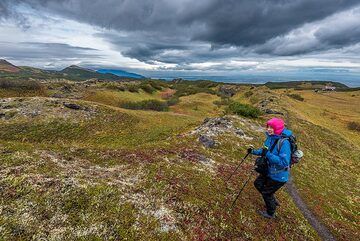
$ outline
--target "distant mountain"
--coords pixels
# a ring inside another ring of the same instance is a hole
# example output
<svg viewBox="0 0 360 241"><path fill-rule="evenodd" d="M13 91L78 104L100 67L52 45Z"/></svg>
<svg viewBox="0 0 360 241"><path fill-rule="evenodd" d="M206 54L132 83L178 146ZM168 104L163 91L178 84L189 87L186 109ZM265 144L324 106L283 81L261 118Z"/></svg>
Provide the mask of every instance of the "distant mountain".
<svg viewBox="0 0 360 241"><path fill-rule="evenodd" d="M40 74L55 74L59 72L56 71L44 70L37 68L26 66L18 66L18 68L20 68L23 73L30 73L35 75Z"/></svg>
<svg viewBox="0 0 360 241"><path fill-rule="evenodd" d="M147 78L143 76L138 74L125 71L121 70L107 69L101 69L96 71L99 73L105 74L109 74L108 73L116 75L120 77L133 78L140 79L145 78Z"/></svg>
<svg viewBox="0 0 360 241"><path fill-rule="evenodd" d="M15 73L20 72L21 70L20 68L14 65L3 59L0 59L0 72Z"/></svg>
<svg viewBox="0 0 360 241"><path fill-rule="evenodd" d="M109 73L110 74L104 73L106 74L100 73L99 73L93 70L80 67L75 65L72 65L66 68L61 71L60 72L71 78L75 78L77 80L97 79L102 80L119 80L119 76Z"/></svg>
<svg viewBox="0 0 360 241"><path fill-rule="evenodd" d="M115 81L121 81L125 79L117 75L109 73L100 73L93 70L84 68L74 65L72 65L60 71L50 70L45 70L37 68L32 67L24 66L19 67L12 64L5 60L0 59L0 77L10 79L28 79L51 80L55 80L64 79L76 81L84 81L90 79L106 80Z"/></svg>

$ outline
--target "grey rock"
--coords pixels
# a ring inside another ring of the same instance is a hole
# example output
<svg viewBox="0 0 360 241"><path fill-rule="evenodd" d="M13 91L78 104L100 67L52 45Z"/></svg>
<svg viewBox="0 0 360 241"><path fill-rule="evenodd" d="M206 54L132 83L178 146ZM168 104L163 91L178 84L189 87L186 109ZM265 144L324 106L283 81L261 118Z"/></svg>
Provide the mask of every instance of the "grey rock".
<svg viewBox="0 0 360 241"><path fill-rule="evenodd" d="M215 145L215 141L211 138L207 136L203 135L202 134L199 138L199 141L207 148L213 148Z"/></svg>
<svg viewBox="0 0 360 241"><path fill-rule="evenodd" d="M198 157L200 162L205 163L210 163L211 160L205 156L203 155L199 155Z"/></svg>
<svg viewBox="0 0 360 241"><path fill-rule="evenodd" d="M31 117L35 117L39 115L40 113L40 111L35 110L31 112L30 115Z"/></svg>
<svg viewBox="0 0 360 241"><path fill-rule="evenodd" d="M267 114L271 114L284 115L283 113L275 110L270 109L266 109L263 111Z"/></svg>
<svg viewBox="0 0 360 241"><path fill-rule="evenodd" d="M238 128L237 128L235 132L237 135L241 136L245 136L245 133L242 129Z"/></svg>
<svg viewBox="0 0 360 241"><path fill-rule="evenodd" d="M6 105L1 108L5 109L11 109L13 107L10 105Z"/></svg>
<svg viewBox="0 0 360 241"><path fill-rule="evenodd" d="M66 85L62 87L61 90L63 92L70 93L72 89L70 88L72 87Z"/></svg>
<svg viewBox="0 0 360 241"><path fill-rule="evenodd" d="M211 120L211 119L207 117L207 118L204 119L203 124L205 124Z"/></svg>
<svg viewBox="0 0 360 241"><path fill-rule="evenodd" d="M64 102L63 105L68 108L76 110L79 110L83 108L79 105L72 103L68 103Z"/></svg>
<svg viewBox="0 0 360 241"><path fill-rule="evenodd" d="M234 96L237 92L237 90L232 86L224 85L220 87L219 90L220 93L225 96L230 97Z"/></svg>
<svg viewBox="0 0 360 241"><path fill-rule="evenodd" d="M51 96L51 97L56 98L64 98L64 96L62 94L56 93L52 95Z"/></svg>

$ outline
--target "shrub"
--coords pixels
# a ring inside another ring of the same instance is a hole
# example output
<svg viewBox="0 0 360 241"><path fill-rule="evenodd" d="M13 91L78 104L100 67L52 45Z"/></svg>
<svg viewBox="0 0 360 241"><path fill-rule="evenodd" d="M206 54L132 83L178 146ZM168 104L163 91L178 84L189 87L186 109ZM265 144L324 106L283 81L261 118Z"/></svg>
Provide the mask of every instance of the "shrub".
<svg viewBox="0 0 360 241"><path fill-rule="evenodd" d="M251 96L250 99L249 98L251 104L254 104L260 101L260 99L259 98L255 96Z"/></svg>
<svg viewBox="0 0 360 241"><path fill-rule="evenodd" d="M119 86L118 85L117 90L121 91L125 91L127 89L123 86Z"/></svg>
<svg viewBox="0 0 360 241"><path fill-rule="evenodd" d="M247 104L243 104L238 102L234 102L229 105L228 110L229 111L232 113L246 117L248 117L257 118L260 114L261 116L261 111L255 107L252 106Z"/></svg>
<svg viewBox="0 0 360 241"><path fill-rule="evenodd" d="M137 92L135 93L139 92L139 86L135 85L129 85L128 87L127 85L127 90L134 93Z"/></svg>
<svg viewBox="0 0 360 241"><path fill-rule="evenodd" d="M179 97L191 95L199 93L218 94L216 90L210 89L214 87L215 87L219 84L214 82L208 81L189 81L183 80L179 82L172 82L172 84L171 88L177 91L175 95Z"/></svg>
<svg viewBox="0 0 360 241"><path fill-rule="evenodd" d="M0 79L0 88L5 89L12 89L30 91L42 90L43 88L43 87L39 82L30 80L14 80Z"/></svg>
<svg viewBox="0 0 360 241"><path fill-rule="evenodd" d="M161 89L166 88L168 87L168 83L160 81L151 80L147 82L151 85L151 86L157 90L163 90Z"/></svg>
<svg viewBox="0 0 360 241"><path fill-rule="evenodd" d="M169 98L166 102L168 106L172 106L177 104L178 102L179 104L179 100L180 101L178 97L174 96L174 97Z"/></svg>
<svg viewBox="0 0 360 241"><path fill-rule="evenodd" d="M157 90L149 84L146 84L144 83L140 85L141 86L139 87L147 93L151 94L155 92Z"/></svg>
<svg viewBox="0 0 360 241"><path fill-rule="evenodd" d="M304 99L301 95L297 94L288 94L289 97L299 101L304 101Z"/></svg>
<svg viewBox="0 0 360 241"><path fill-rule="evenodd" d="M348 129L354 131L360 132L360 123L353 121L351 122L349 122L348 125Z"/></svg>
<svg viewBox="0 0 360 241"><path fill-rule="evenodd" d="M217 100L212 103L216 105L219 107L225 105L229 105L234 102L233 101L233 100L227 97L223 97L225 98L221 98L221 100Z"/></svg>
<svg viewBox="0 0 360 241"><path fill-rule="evenodd" d="M167 102L156 100L143 100L145 101L131 102L126 102L122 104L121 105L122 108L137 110L145 110L164 111L168 111L168 106Z"/></svg>
<svg viewBox="0 0 360 241"><path fill-rule="evenodd" d="M105 84L101 85L107 89L119 91L125 91L126 89L125 87L116 83L103 83Z"/></svg>
<svg viewBox="0 0 360 241"><path fill-rule="evenodd" d="M248 91L244 93L244 95L247 99L248 98L253 95L253 92L252 91Z"/></svg>

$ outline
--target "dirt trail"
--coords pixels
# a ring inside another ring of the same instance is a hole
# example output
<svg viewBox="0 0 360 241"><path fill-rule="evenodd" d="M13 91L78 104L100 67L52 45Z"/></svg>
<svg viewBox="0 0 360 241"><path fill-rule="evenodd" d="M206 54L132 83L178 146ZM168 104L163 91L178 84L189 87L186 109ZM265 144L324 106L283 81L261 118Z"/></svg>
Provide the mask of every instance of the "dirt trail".
<svg viewBox="0 0 360 241"><path fill-rule="evenodd" d="M302 199L290 175L290 178L286 185L286 190L293 200L296 206L297 206L309 223L317 233L322 240L327 241L336 241L336 239L331 233L325 225L323 225L321 221L315 216ZM287 112L285 116L286 123L287 123L289 128L291 128L291 124L289 120L289 113Z"/></svg>
<svg viewBox="0 0 360 241"><path fill-rule="evenodd" d="M304 216L317 233L322 240L330 241L334 241L336 240L334 236L331 233L317 218L309 209L302 199L292 179L290 179L286 185L286 189L296 205L300 210Z"/></svg>

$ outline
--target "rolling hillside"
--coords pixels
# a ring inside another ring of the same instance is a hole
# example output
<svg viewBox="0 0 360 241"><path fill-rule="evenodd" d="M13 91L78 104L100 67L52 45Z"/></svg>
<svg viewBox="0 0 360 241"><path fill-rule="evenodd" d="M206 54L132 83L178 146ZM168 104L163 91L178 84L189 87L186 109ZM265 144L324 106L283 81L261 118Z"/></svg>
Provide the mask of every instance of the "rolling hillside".
<svg viewBox="0 0 360 241"><path fill-rule="evenodd" d="M98 72L94 70L84 68L74 65L72 65L60 71L50 70L44 70L36 68L25 66L18 67L10 63L5 60L0 60L0 78L7 79L22 79L26 80L31 79L44 80L42 81L50 80L57 81L61 80L82 81L90 80L90 79L114 81L123 81L129 78L134 79L141 79L145 77L131 73L128 74L132 76L127 76L125 71L123 76L121 76L110 73L104 73Z"/></svg>
<svg viewBox="0 0 360 241"><path fill-rule="evenodd" d="M263 207L263 200L250 183L230 213L229 208L239 188L251 172L254 158L249 158L230 181L226 180L245 153L249 144L260 146L264 138L264 122L272 116L284 116L297 135L306 158L292 170L296 186L310 209L339 240L355 240L359 235L357 200L360 192L352 187L358 178L359 141L355 137L359 133L349 129L345 122L346 116L350 116L347 121L359 122L359 113L353 110L360 97L359 92L327 93L316 93L311 91L271 90L264 86L225 86L221 83L205 82L164 82L160 81L116 82L54 82L41 83L41 95L34 89L23 92L17 89L2 88L0 107L0 183L1 193L0 238L4 240L25 240L45 238L51 240L97 239L168 240L317 240L321 239L285 191L280 191L277 196L281 203L277 219L270 221L261 218L255 212ZM228 106L235 101L247 103L264 111L258 118L250 118L230 113ZM208 149L201 140L201 135L210 138L216 144ZM161 111L150 110L153 106L143 105L150 100L152 105L168 105ZM297 94L303 97L303 101L293 99L291 94ZM328 109L328 105L335 107L324 115L320 114ZM130 109L135 105L140 106L141 110ZM265 114L271 110L280 114ZM224 94L234 92L232 98ZM314 105L317 100L322 106Z"/></svg>

